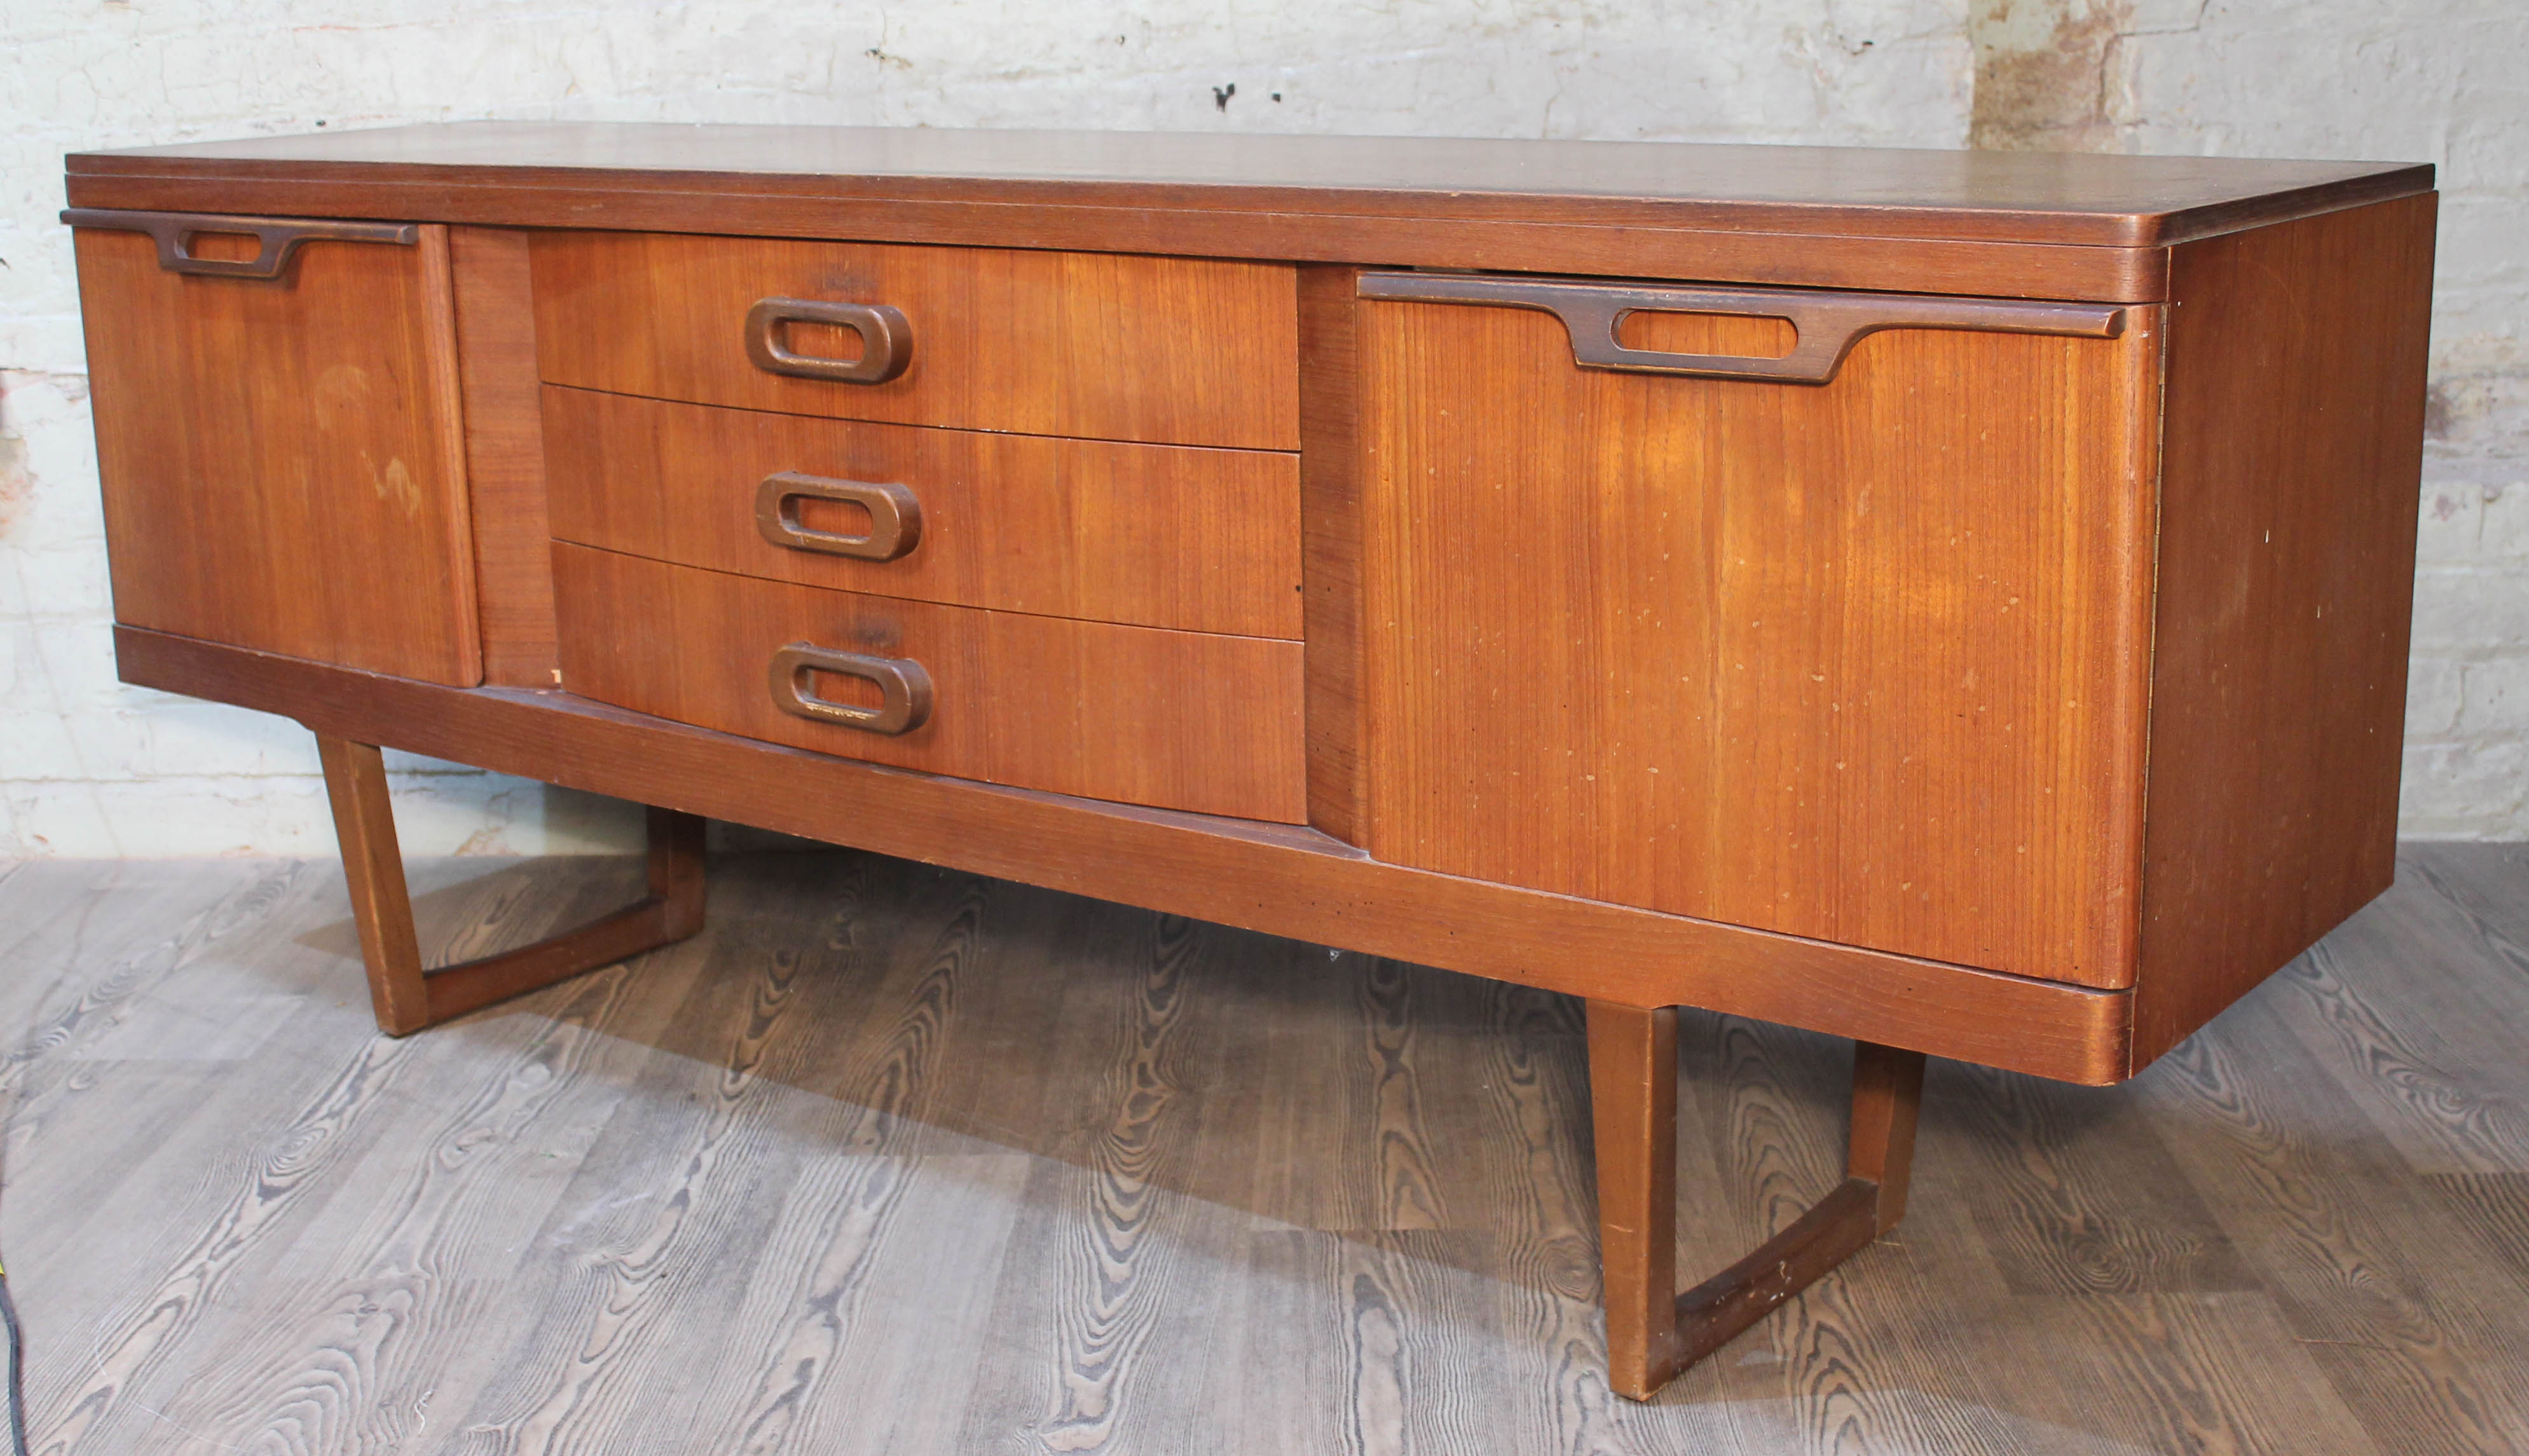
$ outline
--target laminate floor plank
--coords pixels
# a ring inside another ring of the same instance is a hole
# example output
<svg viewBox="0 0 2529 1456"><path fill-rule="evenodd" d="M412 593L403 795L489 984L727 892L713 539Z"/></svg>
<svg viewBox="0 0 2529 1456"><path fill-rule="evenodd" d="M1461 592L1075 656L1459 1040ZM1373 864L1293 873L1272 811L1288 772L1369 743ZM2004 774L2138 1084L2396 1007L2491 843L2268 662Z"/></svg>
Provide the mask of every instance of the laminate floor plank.
<svg viewBox="0 0 2529 1456"><path fill-rule="evenodd" d="M2488 968L2529 977L2529 904L2520 892L2529 881L2529 844L2453 844L2426 843L2401 845L2398 861L2399 878L2416 882L2465 913L2473 923L2475 938L2495 963Z"/></svg>
<svg viewBox="0 0 2529 1456"><path fill-rule="evenodd" d="M815 1061L839 1010L819 993L860 980L850 957L829 953L823 926L766 912L773 902L813 905L834 877L833 862L781 866L769 883L715 885L722 922L699 949L708 964L658 1028L656 1049L635 1061L626 1087L533 1241L530 1267L520 1272L528 1311L499 1368L471 1401L464 1423L475 1449L514 1452L616 1451L625 1439L670 1441L676 1428L712 1420L735 1392L703 1383L707 1367L682 1351L712 1350L741 1333L730 1326L811 1144L850 1146L850 1129L831 1099L794 1095L787 1076Z"/></svg>
<svg viewBox="0 0 2529 1456"><path fill-rule="evenodd" d="M2027 1295L2230 1291L2256 1288L2258 1281L2167 1145L2160 1126L2137 1113L2134 1085L2087 1089L1960 1066L1953 1072L1967 1083L1964 1094L1946 1101L1970 1129L1965 1165L1947 1170L1961 1184L1980 1190L1971 1211L2010 1289Z"/></svg>
<svg viewBox="0 0 2529 1456"><path fill-rule="evenodd" d="M2242 1456L2393 1455L2412 1447L2376 1441L2270 1297L2258 1290L2194 1293L2100 1293L2023 1298L1964 1317L1975 1331L1968 1348L1985 1358L2023 1423L2013 1450L2121 1452L2236 1452Z"/></svg>
<svg viewBox="0 0 2529 1456"><path fill-rule="evenodd" d="M1250 1209L1298 1229L1376 1229L1383 1209L1395 1205L1391 1180L1399 1150L1380 1146L1374 1159L1356 1157L1358 1129L1373 1126L1385 1064L1371 1051L1379 1034L1360 1014L1381 962L1376 958L1277 941L1249 962L1250 972L1229 989L1229 1011L1246 1018L1247 1066L1264 1074L1256 1087L1256 1137L1245 1171Z"/></svg>
<svg viewBox="0 0 2529 1456"><path fill-rule="evenodd" d="M249 941L279 905L321 876L293 863L250 865L196 861L116 863L90 861L32 864L11 879L0 902L0 962L12 972L0 980L0 1005L11 1018L10 1055L0 1073L0 1093L14 1087L21 1072L38 1062L98 1055L99 1043L131 1022L133 1007L160 996L196 967L219 967L223 952L242 938ZM126 1045L123 1056L194 1058L204 1054L189 1038L203 1029L197 1020L153 1016L146 1045Z"/></svg>
<svg viewBox="0 0 2529 1456"><path fill-rule="evenodd" d="M332 1174L350 1163L383 1111L409 1053L408 1045L379 1042L363 1046L332 1068L333 1075L313 1094L289 1109L219 1181L222 1200L207 1218L188 1218L180 1227L193 1231L192 1240L171 1258L150 1260L156 1271L141 1283L125 1285L118 1310L91 1334L88 1366L79 1382L58 1390L50 1402L30 1391L38 1426L65 1451L131 1449L142 1432L129 1429L142 1419L155 1419L168 1387L183 1379L187 1347L215 1328L239 1304L259 1305L239 1286L260 1287L288 1276L287 1255L294 1222L342 1186Z"/></svg>
<svg viewBox="0 0 2529 1456"><path fill-rule="evenodd" d="M993 1326L1018 1336L988 1348L956 1450L1172 1452L1212 1448L1233 1437L1196 1398L1219 1350L1212 1333L1231 1328L1215 1269L1241 1255L1254 1219L1243 1210L1177 1191L1215 1129L1221 1145L1245 1144L1238 1098L1214 1098L1217 1025L1196 1012L1211 969L1211 927L1171 917L1140 915L1076 901L1081 908L1043 952L1068 992L1048 1032L1080 1055L1049 1079L1049 1099L1075 1111L1053 1137L1063 1155L1043 1162L1026 1189L992 1315ZM1091 956L1125 958L1130 977L1080 975L1074 967Z"/></svg>
<svg viewBox="0 0 2529 1456"><path fill-rule="evenodd" d="M1599 1290L1593 1160L1587 1142L1570 1131L1589 1124L1585 1019L1580 1002L1506 984L1450 979L1481 994L1484 1018L1456 1032L1466 1042L1459 1060L1475 1072L1474 1084L1454 1098L1479 1108L1484 1118L1471 1132L1484 1175L1480 1202L1460 1201L1469 1251L1492 1256L1475 1269L1491 1282L1498 1346L1521 1357L1528 1368L1521 1383L1506 1390L1524 1445L1562 1444L1581 1449L1642 1450L1620 1417L1631 1405L1613 1399L1605 1384L1604 1326L1595 1315Z"/></svg>
<svg viewBox="0 0 2529 1456"><path fill-rule="evenodd" d="M1022 1155L980 1153L911 1156L831 1155L803 1170L773 1232L704 1386L743 1396L716 1403L712 1421L679 1450L862 1453L952 1451L977 1375L976 1341L991 1326L992 1303L1034 1162Z"/></svg>
<svg viewBox="0 0 2529 1456"><path fill-rule="evenodd" d="M2291 993L2269 999L2334 1080L2381 1128L2414 1171L2427 1172L2529 1172L2529 1060L2517 1052L2529 1039L2529 997L2505 990L2502 979L2468 974L2499 956L2482 920L2438 895L2399 893L2385 899L2375 912L2309 952L2276 976L2271 988Z"/></svg>
<svg viewBox="0 0 2529 1456"><path fill-rule="evenodd" d="M802 1051L822 1058L815 1108L789 1126L800 1168L715 1371L704 1386L744 1398L720 1401L688 1448L733 1451L873 1452L954 1448L949 1438L975 1372L974 1333L983 1327L1032 1161L990 1140L942 1130L936 1097L951 1083L947 1062L968 1055L963 1003L1007 887L922 871L921 884L867 873L882 861L864 861L850 880L823 940L830 951L849 954L852 975L832 980L812 1013L851 1033ZM905 911L888 936L868 933L887 916L862 910L873 889ZM930 1392L931 1402L905 1400L911 1391Z"/></svg>
<svg viewBox="0 0 2529 1456"><path fill-rule="evenodd" d="M158 1409L239 1446L318 1452L407 1444L425 1430L433 1391L480 1346L482 1331L507 1326L516 1258L565 1185L553 1170L585 1156L589 1129L617 1099L594 1064L619 1044L593 1029L624 1002L637 965L586 980L549 1016L496 1018L442 1037L404 1071L401 1116L382 1128L342 1183L370 1193L366 1198L335 1197L313 1211L293 1240L293 1264L307 1273L299 1306L274 1320L230 1327L222 1339L198 1343L183 1385ZM424 1088L465 1091L454 1099L421 1095Z"/></svg>
<svg viewBox="0 0 2529 1456"><path fill-rule="evenodd" d="M2529 855L2508 847L2408 846L2390 895L2130 1085L2087 1091L1944 1063L1930 1068L1908 1222L1642 1406L1605 1391L1583 1020L1572 1000L848 852L718 856L702 937L397 1043L373 1033L338 870L286 860L0 866L1 1243L30 1326L33 1433L52 1456L224 1452L681 1453L1338 1453L2413 1452L2529 1450ZM1840 1177L1852 1054L1848 1041L1691 1012L1681 1022L1680 1270L1699 1279L1795 1217ZM637 860L413 863L424 954L434 964L535 939L638 893Z"/></svg>
<svg viewBox="0 0 2529 1456"><path fill-rule="evenodd" d="M202 1324L220 1318L212 1305L221 1288L255 1284L283 1259L288 1217L331 1189L308 1170L343 1154L345 1124L365 1110L366 1076L354 1076L347 1099L340 1057L263 1056L269 1075L240 1076L237 1063L202 1055L201 1013L228 986L240 1006L268 1015L276 994L292 1009L260 1041L287 1045L306 1025L340 1021L324 991L327 959L291 948L287 935L332 909L322 873L302 874L296 865L225 866L137 873L138 880L190 879L225 891L155 926L135 952L103 955L81 985L38 1012L37 1058L12 1068L26 1074L13 1099L8 1207L19 1296L60 1311L93 1357L63 1419L74 1431L133 1415L121 1398L164 1365ZM107 924L137 914L111 884L99 886ZM58 1306L50 1298L55 1275L66 1280ZM140 1057L99 1056L110 1045Z"/></svg>
<svg viewBox="0 0 2529 1456"><path fill-rule="evenodd" d="M2200 1115L2192 1136L2172 1146L2284 1313L2287 1327L2384 1450L2495 1453L2529 1449L2529 1312L2487 1261L2466 1259L2477 1246L2382 1142L2328 1133L2356 1126L2362 1116L2300 1049L2272 997L2233 1009L2213 1034L2196 1037L2153 1068L2145 1090Z"/></svg>
<svg viewBox="0 0 2529 1456"><path fill-rule="evenodd" d="M2529 1174L2502 1173L2499 1174L2448 1174L2428 1176L2423 1180L2459 1223L2475 1235L2488 1253L2518 1279L2522 1298L2529 1301Z"/></svg>
<svg viewBox="0 0 2529 1456"><path fill-rule="evenodd" d="M288 1271L296 1229L350 1183L330 1172L356 1164L399 1110L386 1094L395 1072L412 1059L443 1060L461 1044L386 1043L370 1030L357 962L297 944L292 933L328 925L346 908L339 876L284 864L249 881L244 892L184 921L156 975L136 974L150 962L111 964L101 982L118 996L88 995L54 1026L75 1030L64 1051L88 1071L73 1079L104 1124L158 1146L131 1160L103 1160L130 1171L109 1208L130 1208L147 1192L141 1180L151 1170L177 1173L189 1186L158 1189L183 1216L167 1220L148 1243L86 1237L104 1249L135 1250L164 1273L93 1320L89 1341L102 1357L66 1423L74 1436L94 1425L101 1449L118 1449L113 1423L189 1426L165 1412L180 1390L167 1374L191 1368L232 1326L262 1334L263 1309L232 1313L234 1286L259 1284ZM252 1065L274 1070L257 1081L229 1074L202 1078L203 1095L173 1120L141 1120L103 1093L131 1071L169 1066L167 1056L113 1059L104 1052L172 1053L179 1063L205 1063L197 1031L227 982L241 1021L267 1031ZM75 1124L42 1141L91 1163L99 1149ZM278 1094L298 1111L278 1127L250 1115ZM187 1131L205 1133L187 1165L159 1150L187 1147ZM157 1014L143 1025L131 1012L152 988ZM561 890L577 865L554 865L547 882ZM284 1018L265 1015L276 996L294 1012ZM33 1157L19 1171L41 1176Z"/></svg>
<svg viewBox="0 0 2529 1456"><path fill-rule="evenodd" d="M1567 1132L1588 1126L1586 1031L1578 1002L1398 965L1394 1005L1422 1009L1420 1034L1381 1033L1380 1047L1408 1047L1437 1208L1447 1213L1443 1226L1350 1231L1345 1248L1345 1331L1357 1428L1368 1433L1378 1411L1393 1404L1402 1419L1386 1428L1407 1449L1434 1451L1570 1444L1636 1449L1603 1384L1604 1341L1596 1305L1594 1171L1586 1140ZM1435 1364L1429 1352L1453 1345L1464 1353Z"/></svg>

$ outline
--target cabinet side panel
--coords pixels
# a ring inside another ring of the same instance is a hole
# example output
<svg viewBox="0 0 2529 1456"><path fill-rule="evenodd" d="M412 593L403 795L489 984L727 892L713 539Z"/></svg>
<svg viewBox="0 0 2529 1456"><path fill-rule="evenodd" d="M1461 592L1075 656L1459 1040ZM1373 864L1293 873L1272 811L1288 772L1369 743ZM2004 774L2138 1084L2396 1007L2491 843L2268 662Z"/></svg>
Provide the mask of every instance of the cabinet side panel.
<svg viewBox="0 0 2529 1456"><path fill-rule="evenodd" d="M419 246L317 240L306 244L279 279L196 277L161 270L149 235L81 228L76 237L118 621L177 634L462 687L480 680L444 229L425 227Z"/></svg>
<svg viewBox="0 0 2529 1456"><path fill-rule="evenodd" d="M554 609L528 234L515 229L455 228L450 231L457 331L485 680L493 685L543 688L557 682Z"/></svg>
<svg viewBox="0 0 2529 1456"><path fill-rule="evenodd" d="M1361 844L1366 834L1363 668L1361 491L1358 435L1360 373L1356 348L1358 268L1311 266L1299 269L1300 423L1302 500L1302 582L1307 657L1307 730L1310 824L1346 843Z"/></svg>
<svg viewBox="0 0 2529 1456"><path fill-rule="evenodd" d="M2392 883L2417 521L2436 200L2428 194L2186 244L2174 250L2141 946L2134 1048L2137 1067L2169 1049Z"/></svg>

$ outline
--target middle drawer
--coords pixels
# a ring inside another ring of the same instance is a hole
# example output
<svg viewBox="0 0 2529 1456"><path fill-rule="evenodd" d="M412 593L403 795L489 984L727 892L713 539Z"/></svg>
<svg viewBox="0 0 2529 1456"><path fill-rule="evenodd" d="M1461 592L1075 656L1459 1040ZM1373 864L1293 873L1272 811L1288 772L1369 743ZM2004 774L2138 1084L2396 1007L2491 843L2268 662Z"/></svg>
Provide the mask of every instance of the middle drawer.
<svg viewBox="0 0 2529 1456"><path fill-rule="evenodd" d="M834 420L673 402L549 386L542 391L552 531L558 539L641 556L778 580L961 605L1193 631L1296 640L1301 636L1299 473L1294 454L1056 439Z"/></svg>

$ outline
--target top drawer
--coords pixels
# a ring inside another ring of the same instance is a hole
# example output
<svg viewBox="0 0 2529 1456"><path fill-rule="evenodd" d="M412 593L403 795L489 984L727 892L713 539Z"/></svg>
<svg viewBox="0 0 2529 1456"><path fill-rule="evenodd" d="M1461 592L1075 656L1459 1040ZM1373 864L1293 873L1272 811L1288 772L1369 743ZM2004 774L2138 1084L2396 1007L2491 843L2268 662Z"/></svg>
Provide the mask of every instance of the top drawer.
<svg viewBox="0 0 2529 1456"><path fill-rule="evenodd" d="M1092 439L1277 449L1298 448L1296 281L1289 266L1124 255L591 232L549 232L533 240L533 275L540 371L545 382L653 397L856 419Z"/></svg>

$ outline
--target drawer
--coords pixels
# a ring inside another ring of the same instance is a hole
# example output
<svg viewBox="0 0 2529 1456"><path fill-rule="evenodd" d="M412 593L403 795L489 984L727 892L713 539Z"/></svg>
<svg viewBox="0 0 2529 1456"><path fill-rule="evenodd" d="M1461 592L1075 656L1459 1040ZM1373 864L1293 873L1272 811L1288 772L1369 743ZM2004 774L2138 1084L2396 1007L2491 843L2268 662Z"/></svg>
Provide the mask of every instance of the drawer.
<svg viewBox="0 0 2529 1456"><path fill-rule="evenodd" d="M711 729L834 754L971 779L1117 802L1287 823L1305 819L1300 644L981 610L765 581L558 543L554 549L564 686L576 695ZM907 722L848 726L836 718L887 713L890 703ZM797 671L776 669L777 656L795 647Z"/></svg>
<svg viewBox="0 0 2529 1456"><path fill-rule="evenodd" d="M1106 254L590 232L544 232L532 243L539 366L546 382L656 397L854 419L1097 439L1291 450L1298 448L1296 279L1289 266Z"/></svg>
<svg viewBox="0 0 2529 1456"><path fill-rule="evenodd" d="M1300 637L1299 465L1295 454L1038 437L850 422L656 400L547 386L543 396L552 534L586 546L752 576L960 605L1195 631L1291 639Z"/></svg>

